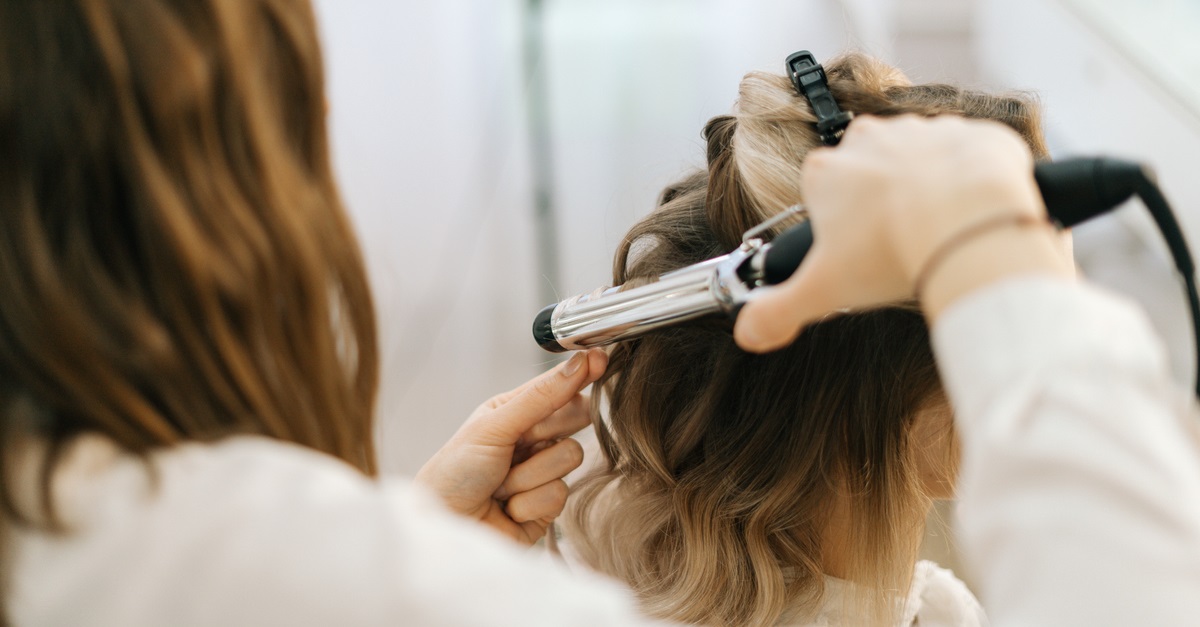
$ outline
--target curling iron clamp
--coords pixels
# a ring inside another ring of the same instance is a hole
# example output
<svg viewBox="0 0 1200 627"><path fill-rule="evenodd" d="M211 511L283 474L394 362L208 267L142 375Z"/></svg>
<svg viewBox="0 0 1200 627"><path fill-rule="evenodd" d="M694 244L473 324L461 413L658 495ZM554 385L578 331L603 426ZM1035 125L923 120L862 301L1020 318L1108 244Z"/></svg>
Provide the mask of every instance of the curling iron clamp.
<svg viewBox="0 0 1200 627"><path fill-rule="evenodd" d="M536 317L533 326L534 340L547 351L560 352L597 347L640 337L655 330L714 314L735 317L755 289L784 282L796 270L813 244L814 233L807 219L766 242L763 235L788 217L806 218L803 207L793 207L744 234L743 243L731 253L662 275L656 282L629 289L614 287L570 298L544 308ZM1182 231L1151 173L1140 164L1109 158L1080 158L1036 164L1033 174L1051 220L1066 229L1112 210L1136 194L1142 199L1163 236L1186 288L1195 340L1200 347L1200 299L1195 282L1195 268ZM817 130L826 145L836 145L853 116L839 110L827 88L825 72L809 52L798 52L787 58L788 71L797 90L808 98L818 119ZM1196 392L1200 398L1200 366L1198 362Z"/></svg>

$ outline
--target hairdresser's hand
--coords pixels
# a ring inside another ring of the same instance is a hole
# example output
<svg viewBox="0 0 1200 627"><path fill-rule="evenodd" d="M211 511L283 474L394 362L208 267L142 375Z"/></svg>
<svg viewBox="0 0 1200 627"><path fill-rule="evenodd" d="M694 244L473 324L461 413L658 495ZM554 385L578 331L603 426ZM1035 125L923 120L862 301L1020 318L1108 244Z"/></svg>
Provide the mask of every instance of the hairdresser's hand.
<svg viewBox="0 0 1200 627"><path fill-rule="evenodd" d="M908 116L886 119L864 116L853 121L838 148L815 150L806 157L802 183L815 237L814 246L795 274L779 287L764 291L741 310L735 331L736 340L744 349L761 352L777 349L792 341L805 325L838 310L866 307L913 297L915 281L936 249L970 227L998 215L1023 214L1045 216L1045 209L1033 178L1033 162L1028 148L1016 133L1000 124L948 116L925 118ZM922 305L932 320L950 302L974 288L1012 273L1032 270L1063 271L1066 263L1049 236L1050 230L1012 228L971 241L971 251L956 253L947 264L939 264L922 296Z"/></svg>
<svg viewBox="0 0 1200 627"><path fill-rule="evenodd" d="M567 487L562 478L582 463L583 453L579 443L568 437L590 424L586 397L579 392L599 377L607 366L607 355L600 350L575 354L569 361L513 390L495 397L479 407L453 437L418 473L416 479L434 490L453 511L485 523L524 544L531 544L542 536L553 519L561 513L567 499Z"/></svg>

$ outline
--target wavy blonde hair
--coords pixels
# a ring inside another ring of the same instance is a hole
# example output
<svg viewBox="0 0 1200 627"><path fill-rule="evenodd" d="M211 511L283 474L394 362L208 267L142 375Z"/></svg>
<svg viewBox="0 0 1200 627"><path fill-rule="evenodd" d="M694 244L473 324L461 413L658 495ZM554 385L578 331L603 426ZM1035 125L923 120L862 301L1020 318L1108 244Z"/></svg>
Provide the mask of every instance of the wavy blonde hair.
<svg viewBox="0 0 1200 627"><path fill-rule="evenodd" d="M585 562L630 584L652 615L684 622L729 625L766 625L811 613L822 604L831 537L844 538L847 561L838 575L857 583L856 614L877 625L893 622L908 589L930 498L923 485L918 458L929 453L912 436L917 414L945 404L923 316L910 304L829 318L810 326L790 347L767 355L750 355L735 347L725 320L703 320L665 330L612 348L609 370L598 384L593 420L603 455L602 464L577 484L563 524L574 549ZM805 153L820 145L811 108L784 76L752 72L742 82L735 114L712 119L706 128L709 168L665 190L657 209L630 230L615 256L614 284L635 285L735 248L745 230L803 199L799 172ZM895 69L861 55L847 55L827 65L831 91L845 110L879 115L952 113L1000 120L1019 131L1038 155L1044 155L1036 105L1023 96L998 97L941 85L913 86Z"/></svg>

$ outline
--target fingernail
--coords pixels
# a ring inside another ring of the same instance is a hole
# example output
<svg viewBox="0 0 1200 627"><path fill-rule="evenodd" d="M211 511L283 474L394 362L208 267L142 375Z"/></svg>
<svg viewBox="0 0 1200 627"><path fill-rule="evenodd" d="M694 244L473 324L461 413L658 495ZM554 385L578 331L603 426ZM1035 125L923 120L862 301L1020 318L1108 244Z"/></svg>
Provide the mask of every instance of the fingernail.
<svg viewBox="0 0 1200 627"><path fill-rule="evenodd" d="M562 376L569 377L575 374L583 364L586 358L585 352L576 352L565 365L562 371Z"/></svg>
<svg viewBox="0 0 1200 627"><path fill-rule="evenodd" d="M753 350L761 346L762 340L757 330L748 323L737 326L739 327L735 328L735 339L737 344L744 349L749 350Z"/></svg>

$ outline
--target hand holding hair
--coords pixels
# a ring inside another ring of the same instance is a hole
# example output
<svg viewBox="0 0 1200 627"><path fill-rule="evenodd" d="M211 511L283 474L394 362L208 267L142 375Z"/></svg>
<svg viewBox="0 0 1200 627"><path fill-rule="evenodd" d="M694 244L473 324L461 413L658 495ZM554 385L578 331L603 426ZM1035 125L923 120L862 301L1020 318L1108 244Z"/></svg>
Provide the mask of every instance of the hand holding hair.
<svg viewBox="0 0 1200 627"><path fill-rule="evenodd" d="M590 425L586 397L579 392L600 377L608 362L604 351L595 350L575 354L569 361L511 391L492 398L476 410L453 437L420 470L415 479L435 491L452 511L482 522L521 543L530 544L538 540L565 505L568 490L563 478L582 463L583 453L579 444L569 436Z"/></svg>
<svg viewBox="0 0 1200 627"><path fill-rule="evenodd" d="M792 341L806 324L837 310L861 308L912 297L921 278L922 306L932 321L954 300L979 287L1011 275L1037 272L1072 277L1072 266L1057 248L1050 229L1018 228L1025 224L1045 222L1045 209L1033 179L1032 156L1019 135L998 123L945 116L930 118L903 116L887 119L861 116L852 123L839 147L811 151L803 167L802 187L816 237L813 248L793 277L775 289L763 290L740 312L735 331L736 342L746 350L766 353ZM996 224L980 230L989 220Z"/></svg>

